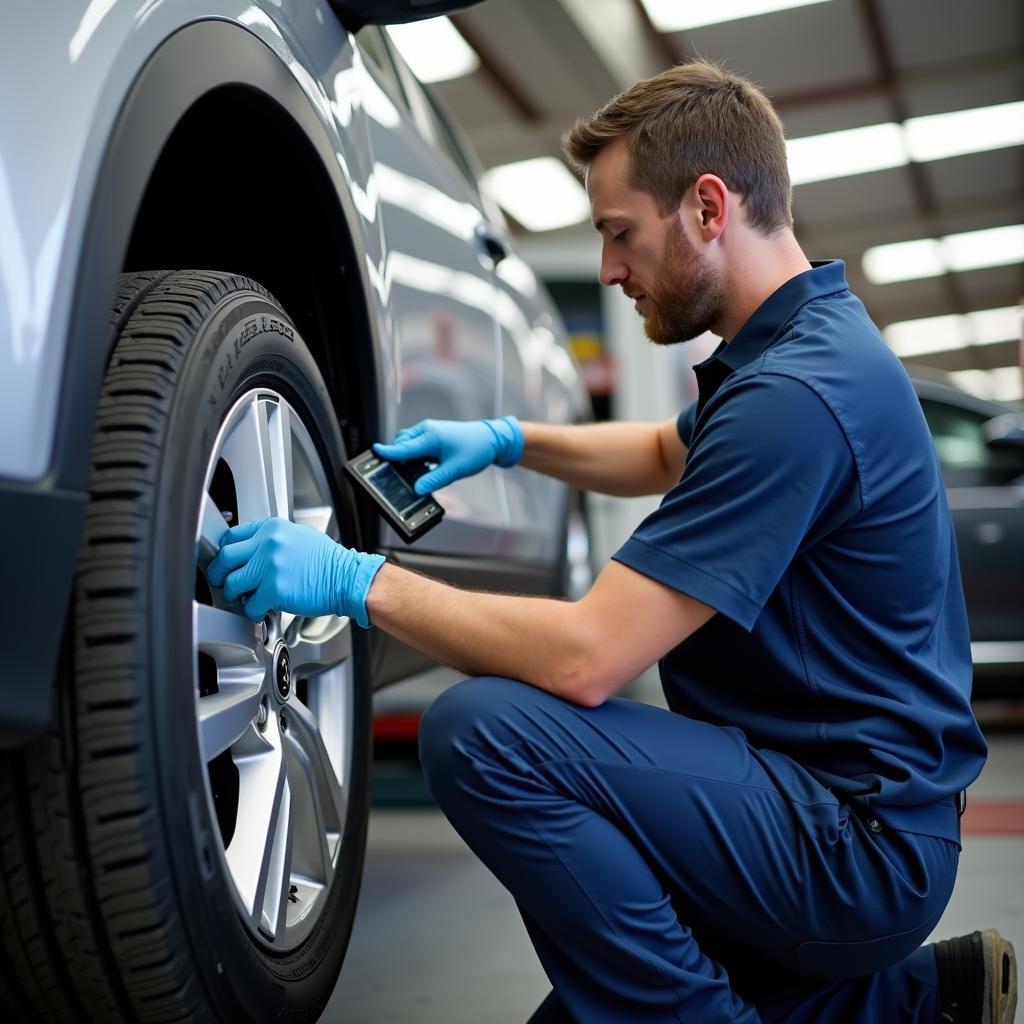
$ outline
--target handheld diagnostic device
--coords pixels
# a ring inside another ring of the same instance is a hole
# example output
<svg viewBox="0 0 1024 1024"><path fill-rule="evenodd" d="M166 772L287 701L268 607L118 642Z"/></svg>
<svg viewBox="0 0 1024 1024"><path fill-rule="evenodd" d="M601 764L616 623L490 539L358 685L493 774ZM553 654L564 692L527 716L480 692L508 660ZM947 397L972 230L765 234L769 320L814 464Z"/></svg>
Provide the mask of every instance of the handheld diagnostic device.
<svg viewBox="0 0 1024 1024"><path fill-rule="evenodd" d="M403 462L390 462L376 455L371 448L347 462L345 471L376 504L381 514L406 543L413 542L440 522L444 515L444 509L430 494L418 495L413 488L414 481L435 466L424 459L413 459Z"/></svg>

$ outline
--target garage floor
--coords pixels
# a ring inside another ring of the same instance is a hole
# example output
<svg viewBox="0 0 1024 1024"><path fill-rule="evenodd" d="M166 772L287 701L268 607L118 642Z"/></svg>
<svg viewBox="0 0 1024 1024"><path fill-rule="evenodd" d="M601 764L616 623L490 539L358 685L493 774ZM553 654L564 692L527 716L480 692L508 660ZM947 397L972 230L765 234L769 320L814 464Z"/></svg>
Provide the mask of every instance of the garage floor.
<svg viewBox="0 0 1024 1024"><path fill-rule="evenodd" d="M522 1024L550 989L529 943L511 897L475 859L435 808L376 807L371 817L366 873L346 966L322 1021L338 1024ZM991 757L980 780L971 790L957 890L933 938L940 938L996 925L1024 955L1024 885L1020 885L1024 855L1024 730L990 733ZM1019 1008L1016 1022L1024 1023L1024 1014Z"/></svg>

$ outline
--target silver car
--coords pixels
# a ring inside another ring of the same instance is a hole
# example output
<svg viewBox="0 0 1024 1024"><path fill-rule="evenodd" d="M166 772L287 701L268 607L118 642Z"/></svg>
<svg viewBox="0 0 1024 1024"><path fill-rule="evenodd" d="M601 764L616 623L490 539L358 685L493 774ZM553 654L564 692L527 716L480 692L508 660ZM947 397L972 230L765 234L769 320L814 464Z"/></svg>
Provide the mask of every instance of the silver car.
<svg viewBox="0 0 1024 1024"><path fill-rule="evenodd" d="M313 1021L328 1000L345 954L358 892L367 822L372 688L423 670L417 654L343 619L273 615L255 626L208 588L203 571L226 525L275 514L313 525L336 539L461 584L544 594L562 593L572 497L561 483L518 469L480 474L438 493L448 513L439 527L408 549L342 482L345 459L426 416L466 419L504 414L564 423L585 417L586 397L550 298L511 248L502 215L479 189L477 166L448 118L402 63L379 28L358 26L359 10L375 6L378 20L411 5L284 0L57 0L3 5L0 20L0 410L0 610L10 627L0 665L0 870L0 1003L5 1021Z"/></svg>

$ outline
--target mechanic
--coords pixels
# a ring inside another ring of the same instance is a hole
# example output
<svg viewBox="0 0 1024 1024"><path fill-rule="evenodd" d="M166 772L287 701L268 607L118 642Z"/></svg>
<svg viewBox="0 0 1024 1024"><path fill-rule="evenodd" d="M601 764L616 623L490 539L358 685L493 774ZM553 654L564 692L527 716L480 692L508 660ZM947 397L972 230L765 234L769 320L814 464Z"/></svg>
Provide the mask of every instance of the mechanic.
<svg viewBox="0 0 1024 1024"><path fill-rule="evenodd" d="M1012 947L992 930L924 946L953 889L959 850L959 800L982 768L987 750L969 704L972 673L964 601L950 516L928 429L906 373L849 289L841 261L809 264L793 234L783 128L768 99L751 82L697 59L635 85L566 133L565 151L584 173L595 225L604 240L600 280L633 298L650 340L664 346L710 331L726 340L696 368L700 397L676 421L556 426L502 419L477 422L424 421L376 450L389 459L429 456L440 464L416 489L431 491L490 466L524 466L593 492L666 495L577 602L462 591L337 544L311 528L273 519L231 528L208 573L256 621L272 610L350 616L361 626L375 625L472 678L442 693L422 717L419 748L430 790L461 836L513 895L554 990L531 1020L540 1022L1011 1022L1016 982ZM612 696L658 659L670 711Z"/></svg>

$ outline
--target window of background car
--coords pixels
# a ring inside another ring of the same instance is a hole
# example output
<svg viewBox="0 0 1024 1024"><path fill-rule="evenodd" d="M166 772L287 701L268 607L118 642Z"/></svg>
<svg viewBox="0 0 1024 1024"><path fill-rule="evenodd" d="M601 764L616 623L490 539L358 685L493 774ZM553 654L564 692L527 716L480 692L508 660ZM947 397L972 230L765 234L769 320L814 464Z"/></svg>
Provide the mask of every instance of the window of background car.
<svg viewBox="0 0 1024 1024"><path fill-rule="evenodd" d="M922 399L921 404L933 439L945 482L950 486L999 486L1008 484L1024 475L1024 447L992 447L987 444L983 428L989 417L973 411L940 401Z"/></svg>

